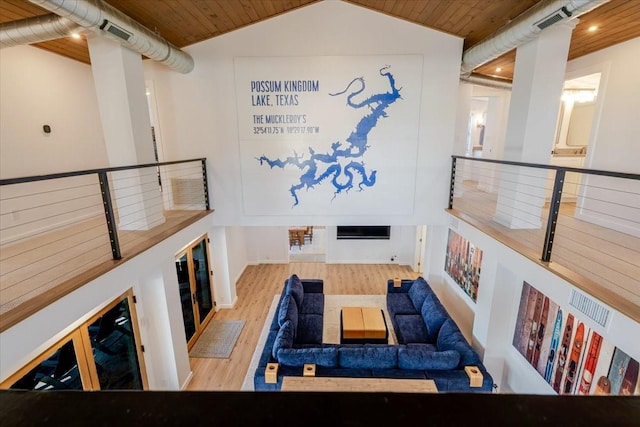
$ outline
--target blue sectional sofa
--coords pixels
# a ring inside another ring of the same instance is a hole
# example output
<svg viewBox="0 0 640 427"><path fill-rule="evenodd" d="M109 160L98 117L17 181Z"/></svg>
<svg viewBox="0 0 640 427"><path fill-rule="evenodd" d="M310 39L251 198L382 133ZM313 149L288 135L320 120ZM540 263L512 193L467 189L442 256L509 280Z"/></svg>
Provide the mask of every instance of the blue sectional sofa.
<svg viewBox="0 0 640 427"><path fill-rule="evenodd" d="M390 280L387 304L393 327L400 342L396 345L374 344L322 344L322 325L324 305L323 283L320 279L304 280L294 275L285 282L254 377L254 390L280 390L284 376L302 376L304 364L312 363L316 365L316 376L333 377L355 377L433 379L440 391L477 392L491 392L493 384L492 378L485 370L477 354L468 344L453 321L448 317L440 321L427 315L422 327L412 315L422 318L422 311L427 312L429 308L436 307L438 319L446 313L433 293L424 279L402 282L402 286L395 288ZM469 379L464 371L464 365L476 365L484 375L483 387L469 387ZM277 383L268 383L264 380L267 363L278 363ZM420 310L415 309L414 298L417 305L422 298ZM409 293L415 282L420 283ZM419 335L431 329L431 334Z"/></svg>
<svg viewBox="0 0 640 427"><path fill-rule="evenodd" d="M478 391L491 392L493 387L493 380L491 376L486 370L477 352L472 348L424 278L420 277L415 280L402 280L399 287L395 287L393 280L389 280L387 286L387 308L399 345L416 352L415 360L421 360L420 354L431 355L452 352L458 354L459 360L455 367L437 371L427 369L427 377L434 379L439 390L458 391ZM465 366L477 366L483 377L482 387L470 388L468 374L464 371Z"/></svg>

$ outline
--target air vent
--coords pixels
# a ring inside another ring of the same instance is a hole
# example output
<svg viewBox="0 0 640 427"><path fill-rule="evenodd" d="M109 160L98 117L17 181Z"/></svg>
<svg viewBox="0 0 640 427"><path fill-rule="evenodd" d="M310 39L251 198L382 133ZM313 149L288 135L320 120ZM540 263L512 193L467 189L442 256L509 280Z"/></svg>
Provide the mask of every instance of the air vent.
<svg viewBox="0 0 640 427"><path fill-rule="evenodd" d="M114 24L105 19L100 27L101 30L108 32L123 40L128 41L133 34Z"/></svg>
<svg viewBox="0 0 640 427"><path fill-rule="evenodd" d="M569 298L569 304L576 309L597 323L606 328L611 313L610 310L603 306L592 298L572 289Z"/></svg>
<svg viewBox="0 0 640 427"><path fill-rule="evenodd" d="M535 23L534 26L538 27L541 31L556 23L562 20L571 16L571 12L570 12L564 7L554 12L550 15Z"/></svg>

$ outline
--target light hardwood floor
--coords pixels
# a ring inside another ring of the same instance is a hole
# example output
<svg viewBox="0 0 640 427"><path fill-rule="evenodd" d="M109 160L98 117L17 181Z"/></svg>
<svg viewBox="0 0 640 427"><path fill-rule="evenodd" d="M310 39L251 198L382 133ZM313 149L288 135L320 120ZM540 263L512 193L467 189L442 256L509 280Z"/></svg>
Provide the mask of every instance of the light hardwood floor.
<svg viewBox="0 0 640 427"><path fill-rule="evenodd" d="M0 333L40 309L117 266L203 217L214 211L181 210L183 211L164 211L165 222L149 230L139 231L118 231L122 260L113 261L104 215L82 221L14 243L4 244L0 249Z"/></svg>
<svg viewBox="0 0 640 427"><path fill-rule="evenodd" d="M409 267L390 264L335 264L313 263L293 263L289 264L264 264L247 267L237 283L237 302L234 308L221 310L215 315L214 320L247 320L229 359L197 358L190 359L193 376L187 390L215 390L236 391L240 390L274 296L282 292L284 281L293 274L297 274L300 278L318 278L324 280L324 294L386 294L387 280L396 277L411 279L420 276Z"/></svg>
<svg viewBox="0 0 640 427"><path fill-rule="evenodd" d="M475 181L464 181L464 191L460 197L455 197L451 213L565 279L635 320L640 322L640 238L575 218L575 203L562 203L556 228L551 263L540 262L548 213L548 205L542 209L540 229L512 229L495 222L493 218L496 211L497 194L479 190Z"/></svg>

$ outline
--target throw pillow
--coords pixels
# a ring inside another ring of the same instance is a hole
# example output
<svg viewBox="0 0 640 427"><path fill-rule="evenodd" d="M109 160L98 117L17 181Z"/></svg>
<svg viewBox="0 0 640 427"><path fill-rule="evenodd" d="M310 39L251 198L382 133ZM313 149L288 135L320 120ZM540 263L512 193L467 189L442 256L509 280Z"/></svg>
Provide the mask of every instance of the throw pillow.
<svg viewBox="0 0 640 427"><path fill-rule="evenodd" d="M455 369L459 363L460 355L457 351L452 350L438 351L434 345L428 344L414 344L400 347L398 353L398 366L402 369L429 370L448 370Z"/></svg>
<svg viewBox="0 0 640 427"><path fill-rule="evenodd" d="M420 311L426 297L432 292L429 286L426 281L423 277L420 277L414 281L408 292L409 296L414 304L416 311Z"/></svg>
<svg viewBox="0 0 640 427"><path fill-rule="evenodd" d="M439 330L445 321L450 318L446 310L435 295L436 294L430 294L425 299L421 309L421 314L427 329L427 337L428 342L435 342L438 336Z"/></svg>
<svg viewBox="0 0 640 427"><path fill-rule="evenodd" d="M452 319L447 319L443 324L439 331L436 345L439 351L454 350L460 354L460 361L458 366L461 368L470 365L481 365L482 363L478 354L468 343L455 323Z"/></svg>
<svg viewBox="0 0 640 427"><path fill-rule="evenodd" d="M282 327L284 323L288 320L290 320L294 329L294 336L298 326L298 309L296 305L295 299L289 295L285 295L282 300L279 311L278 316L278 324Z"/></svg>
<svg viewBox="0 0 640 427"><path fill-rule="evenodd" d="M297 275L293 274L289 279L287 285L287 289L286 293L292 295L295 300L298 307L302 307L304 292L303 286L301 281Z"/></svg>
<svg viewBox="0 0 640 427"><path fill-rule="evenodd" d="M280 349L291 348L293 344L293 337L294 333L293 326L291 321L287 320L280 328L275 338L272 350L272 354L275 359L279 358L278 357L278 352Z"/></svg>

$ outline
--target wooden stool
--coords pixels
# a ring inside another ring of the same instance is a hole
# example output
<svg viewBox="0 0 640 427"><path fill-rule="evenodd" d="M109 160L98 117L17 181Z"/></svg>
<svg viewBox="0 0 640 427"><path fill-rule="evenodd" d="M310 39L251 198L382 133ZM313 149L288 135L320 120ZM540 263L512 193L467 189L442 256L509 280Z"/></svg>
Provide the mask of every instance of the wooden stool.
<svg viewBox="0 0 640 427"><path fill-rule="evenodd" d="M316 371L316 365L314 364L304 364L303 369L303 376L308 377L315 377Z"/></svg>
<svg viewBox="0 0 640 427"><path fill-rule="evenodd" d="M470 381L470 387L482 387L483 380L483 376L479 369L475 366L465 366L465 371L469 377Z"/></svg>
<svg viewBox="0 0 640 427"><path fill-rule="evenodd" d="M277 379L278 363L267 363L267 365L265 369L265 383L272 384L273 384L277 383Z"/></svg>

